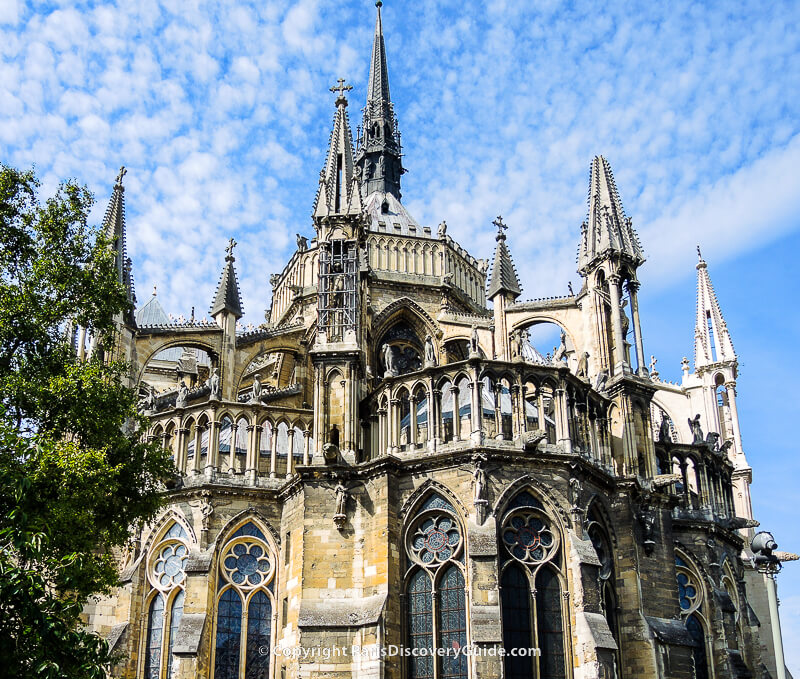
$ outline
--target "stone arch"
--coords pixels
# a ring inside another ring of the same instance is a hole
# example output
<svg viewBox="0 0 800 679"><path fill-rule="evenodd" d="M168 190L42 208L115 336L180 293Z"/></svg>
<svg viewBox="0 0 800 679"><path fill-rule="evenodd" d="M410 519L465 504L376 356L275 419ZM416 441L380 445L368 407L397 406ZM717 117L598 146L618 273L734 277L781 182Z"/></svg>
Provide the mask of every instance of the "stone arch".
<svg viewBox="0 0 800 679"><path fill-rule="evenodd" d="M173 523L177 523L183 528L192 544L196 546L198 544L196 536L190 523L183 513L171 506L162 514L158 518L153 524L153 528L150 532L148 538L142 546L141 554L147 554L152 546L161 540L168 529Z"/></svg>
<svg viewBox="0 0 800 679"><path fill-rule="evenodd" d="M251 521L261 528L268 541L272 542L271 546L275 551L276 555L280 553L281 538L279 534L270 523L259 511L252 507L246 509L241 511L229 519L222 527L219 531L216 538L211 546L215 555L227 539L240 527Z"/></svg>
<svg viewBox="0 0 800 679"><path fill-rule="evenodd" d="M536 477L526 474L512 481L500 494L496 500L492 509L495 516L501 516L505 511L507 506L519 493L526 491L541 502L547 513L551 515L566 539L567 533L567 528L573 527L572 521L569 517L568 510L569 504L566 497L559 491L553 488L546 488L537 483Z"/></svg>
<svg viewBox="0 0 800 679"><path fill-rule="evenodd" d="M449 501L459 514L459 518L466 524L466 519L469 513L465 506L454 492L449 488L443 484L433 479L428 478L418 488L413 491L403 504L398 515L404 522L414 514L427 497L435 493L442 495L448 501Z"/></svg>
<svg viewBox="0 0 800 679"><path fill-rule="evenodd" d="M410 324L417 329L420 336L420 340L424 341L425 335L430 334L435 340L439 334L437 322L418 303L408 297L403 297L386 306L373 321L373 336L378 337L384 334L395 322L399 316L405 315Z"/></svg>
<svg viewBox="0 0 800 679"><path fill-rule="evenodd" d="M218 363L220 350L221 336L221 331L211 330L209 334L213 332L217 336L212 339L199 338L195 335L186 336L174 335L152 345L151 349L143 350L150 336L146 335L137 340L137 356L143 357L138 360L136 382L137 390L151 361L161 352L170 348L183 347L200 349L208 354L213 365ZM138 348L142 347L141 354Z"/></svg>

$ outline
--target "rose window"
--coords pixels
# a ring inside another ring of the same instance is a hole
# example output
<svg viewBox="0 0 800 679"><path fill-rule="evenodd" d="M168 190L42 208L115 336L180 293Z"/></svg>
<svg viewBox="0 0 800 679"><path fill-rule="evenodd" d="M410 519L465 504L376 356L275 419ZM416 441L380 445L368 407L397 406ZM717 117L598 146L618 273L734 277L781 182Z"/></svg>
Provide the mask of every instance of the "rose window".
<svg viewBox="0 0 800 679"><path fill-rule="evenodd" d="M426 565L431 565L441 563L456 555L461 543L461 535L456 522L454 518L446 515L439 515L426 517L411 534L410 541L410 550L415 559Z"/></svg>
<svg viewBox="0 0 800 679"><path fill-rule="evenodd" d="M161 549L155 560L154 567L154 578L158 586L162 588L168 588L183 581L185 576L185 568L188 560L187 547L181 543L170 543Z"/></svg>
<svg viewBox="0 0 800 679"><path fill-rule="evenodd" d="M262 584L271 571L271 563L267 557L265 548L258 544L252 543L240 542L233 545L227 552L223 559L222 569L227 579L237 585L244 587L254 587Z"/></svg>
<svg viewBox="0 0 800 679"><path fill-rule="evenodd" d="M502 531L503 541L510 553L519 560L530 563L536 563L544 561L554 550L556 542L553 534L543 520L534 514L513 514L506 521Z"/></svg>

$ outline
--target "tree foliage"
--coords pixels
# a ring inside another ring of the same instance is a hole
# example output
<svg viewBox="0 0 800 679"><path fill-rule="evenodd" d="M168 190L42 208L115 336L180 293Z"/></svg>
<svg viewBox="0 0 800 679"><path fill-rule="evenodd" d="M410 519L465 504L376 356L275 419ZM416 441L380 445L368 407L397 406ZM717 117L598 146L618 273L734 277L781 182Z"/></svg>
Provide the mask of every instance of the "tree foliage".
<svg viewBox="0 0 800 679"><path fill-rule="evenodd" d="M141 435L147 423L136 412L136 394L125 384L129 366L114 359L115 318L121 318L128 302L125 287L118 281L111 245L99 230L88 227L88 216L93 200L87 189L72 182L62 183L55 196L41 203L36 195L40 186L32 172L21 172L0 164L0 611L0 668L11 677L102 677L112 659L106 642L82 628L79 614L91 596L110 593L118 578L113 552L125 547L131 528L153 517L160 504L160 481L173 471L168 454L158 445L144 442ZM87 328L97 340L97 348L88 360L79 360L69 338L73 322Z"/></svg>

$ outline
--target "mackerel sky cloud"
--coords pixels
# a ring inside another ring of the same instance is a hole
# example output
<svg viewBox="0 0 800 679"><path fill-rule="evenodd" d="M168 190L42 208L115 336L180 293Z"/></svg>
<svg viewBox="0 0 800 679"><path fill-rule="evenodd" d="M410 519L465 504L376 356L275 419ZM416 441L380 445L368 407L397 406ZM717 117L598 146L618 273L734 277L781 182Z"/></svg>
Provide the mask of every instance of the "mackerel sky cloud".
<svg viewBox="0 0 800 679"><path fill-rule="evenodd" d="M648 260L641 274L648 291L663 290L692 275L697 242L713 267L800 230L800 4L789 0L766 3L694 2L648 3L387 0L383 12L391 90L404 142L403 202L422 224L434 227L445 218L451 235L478 257L490 257L494 244L493 217L502 213L526 298L564 294L570 279L576 287L575 256L581 221L586 217L589 162L596 153L610 160L625 207L640 235ZM120 164L126 166L128 242L140 304L147 300L154 285L166 310L175 314L207 314L229 237L234 237L247 323L260 323L269 301L269 274L279 271L294 249L295 233L312 236L311 211L334 111L330 86L341 76L350 81L350 120L355 129L364 103L375 8L364 0L105 2L0 0L0 161L19 167L35 166L47 193L68 176L87 184L96 193L95 221L101 218ZM687 337L691 330L692 310L686 310Z"/></svg>

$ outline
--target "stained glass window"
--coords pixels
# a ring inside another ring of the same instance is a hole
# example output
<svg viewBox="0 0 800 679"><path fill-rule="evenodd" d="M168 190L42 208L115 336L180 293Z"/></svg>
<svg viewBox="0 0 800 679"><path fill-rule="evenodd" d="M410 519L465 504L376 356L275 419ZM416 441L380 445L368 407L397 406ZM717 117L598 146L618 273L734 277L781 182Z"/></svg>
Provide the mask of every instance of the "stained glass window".
<svg viewBox="0 0 800 679"><path fill-rule="evenodd" d="M501 530L502 540L511 555L523 562L532 563L540 563L550 557L557 546L554 535L542 515L522 509L511 512L504 520Z"/></svg>
<svg viewBox="0 0 800 679"><path fill-rule="evenodd" d="M246 668L245 675L246 679L267 679L269 672L271 624L271 604L267 595L261 591L257 591L252 597L248 606L248 620L246 654Z"/></svg>
<svg viewBox="0 0 800 679"><path fill-rule="evenodd" d="M170 627L167 660L167 679L171 679L172 675L172 667L174 643L183 613L184 598L184 592L182 589L175 597L172 606L170 621Z"/></svg>
<svg viewBox="0 0 800 679"><path fill-rule="evenodd" d="M424 570L418 570L411 578L408 588L408 637L410 647L420 649L433 649L432 586L430 576ZM409 658L409 679L433 679L433 656L419 656Z"/></svg>
<svg viewBox="0 0 800 679"><path fill-rule="evenodd" d="M164 622L164 599L161 594L157 594L150 604L146 651L145 652L145 662L144 675L145 679L159 679L161 666L161 645Z"/></svg>
<svg viewBox="0 0 800 679"><path fill-rule="evenodd" d="M424 511L430 509L443 509L455 514L455 510L449 502L437 493L432 493L422 504L419 511Z"/></svg>
<svg viewBox="0 0 800 679"><path fill-rule="evenodd" d="M255 537L263 541L267 541L262 531L252 522L247 522L236 530L231 537L232 538L247 536Z"/></svg>
<svg viewBox="0 0 800 679"><path fill-rule="evenodd" d="M563 623L561 605L561 590L558 576L548 567L543 567L538 572L536 579L536 606L538 634L538 647L542 653L539 658L540 672L540 679L565 679L566 675L565 660L565 653L563 639Z"/></svg>
<svg viewBox="0 0 800 679"><path fill-rule="evenodd" d="M709 675L706 651L705 631L701 619L703 604L703 595L696 572L682 557L676 554L676 575L678 587L679 603L686 627L693 641L693 654L696 679L708 679Z"/></svg>
<svg viewBox="0 0 800 679"><path fill-rule="evenodd" d="M685 623L693 642L693 654L695 670L695 679L708 679L708 668L705 647L705 635L703 627L696 614L688 616Z"/></svg>
<svg viewBox="0 0 800 679"><path fill-rule="evenodd" d="M239 662L241 638L242 610L242 602L241 597L237 591L231 588L225 591L219 599L217 615L217 627L215 653L215 662L214 679L239 679Z"/></svg>
<svg viewBox="0 0 800 679"><path fill-rule="evenodd" d="M522 568L512 562L505 570L501 582L501 594L502 616L504 646L506 650L528 648L533 647L530 602L530 593L527 575L523 572ZM506 679L530 679L533 675L533 657L529 655L506 655L504 659L505 675Z"/></svg>
<svg viewBox="0 0 800 679"><path fill-rule="evenodd" d="M172 524L172 525L169 529L165 534L164 538L178 538L187 539L187 535L182 525L176 522Z"/></svg>
<svg viewBox="0 0 800 679"><path fill-rule="evenodd" d="M438 599L438 615L440 642L439 647L453 651L464 648L467 644L466 631L465 588L464 578L458 566L451 565L444 573L439 584ZM442 657L441 674L441 679L467 679L467 656L461 653L457 655L453 653Z"/></svg>

